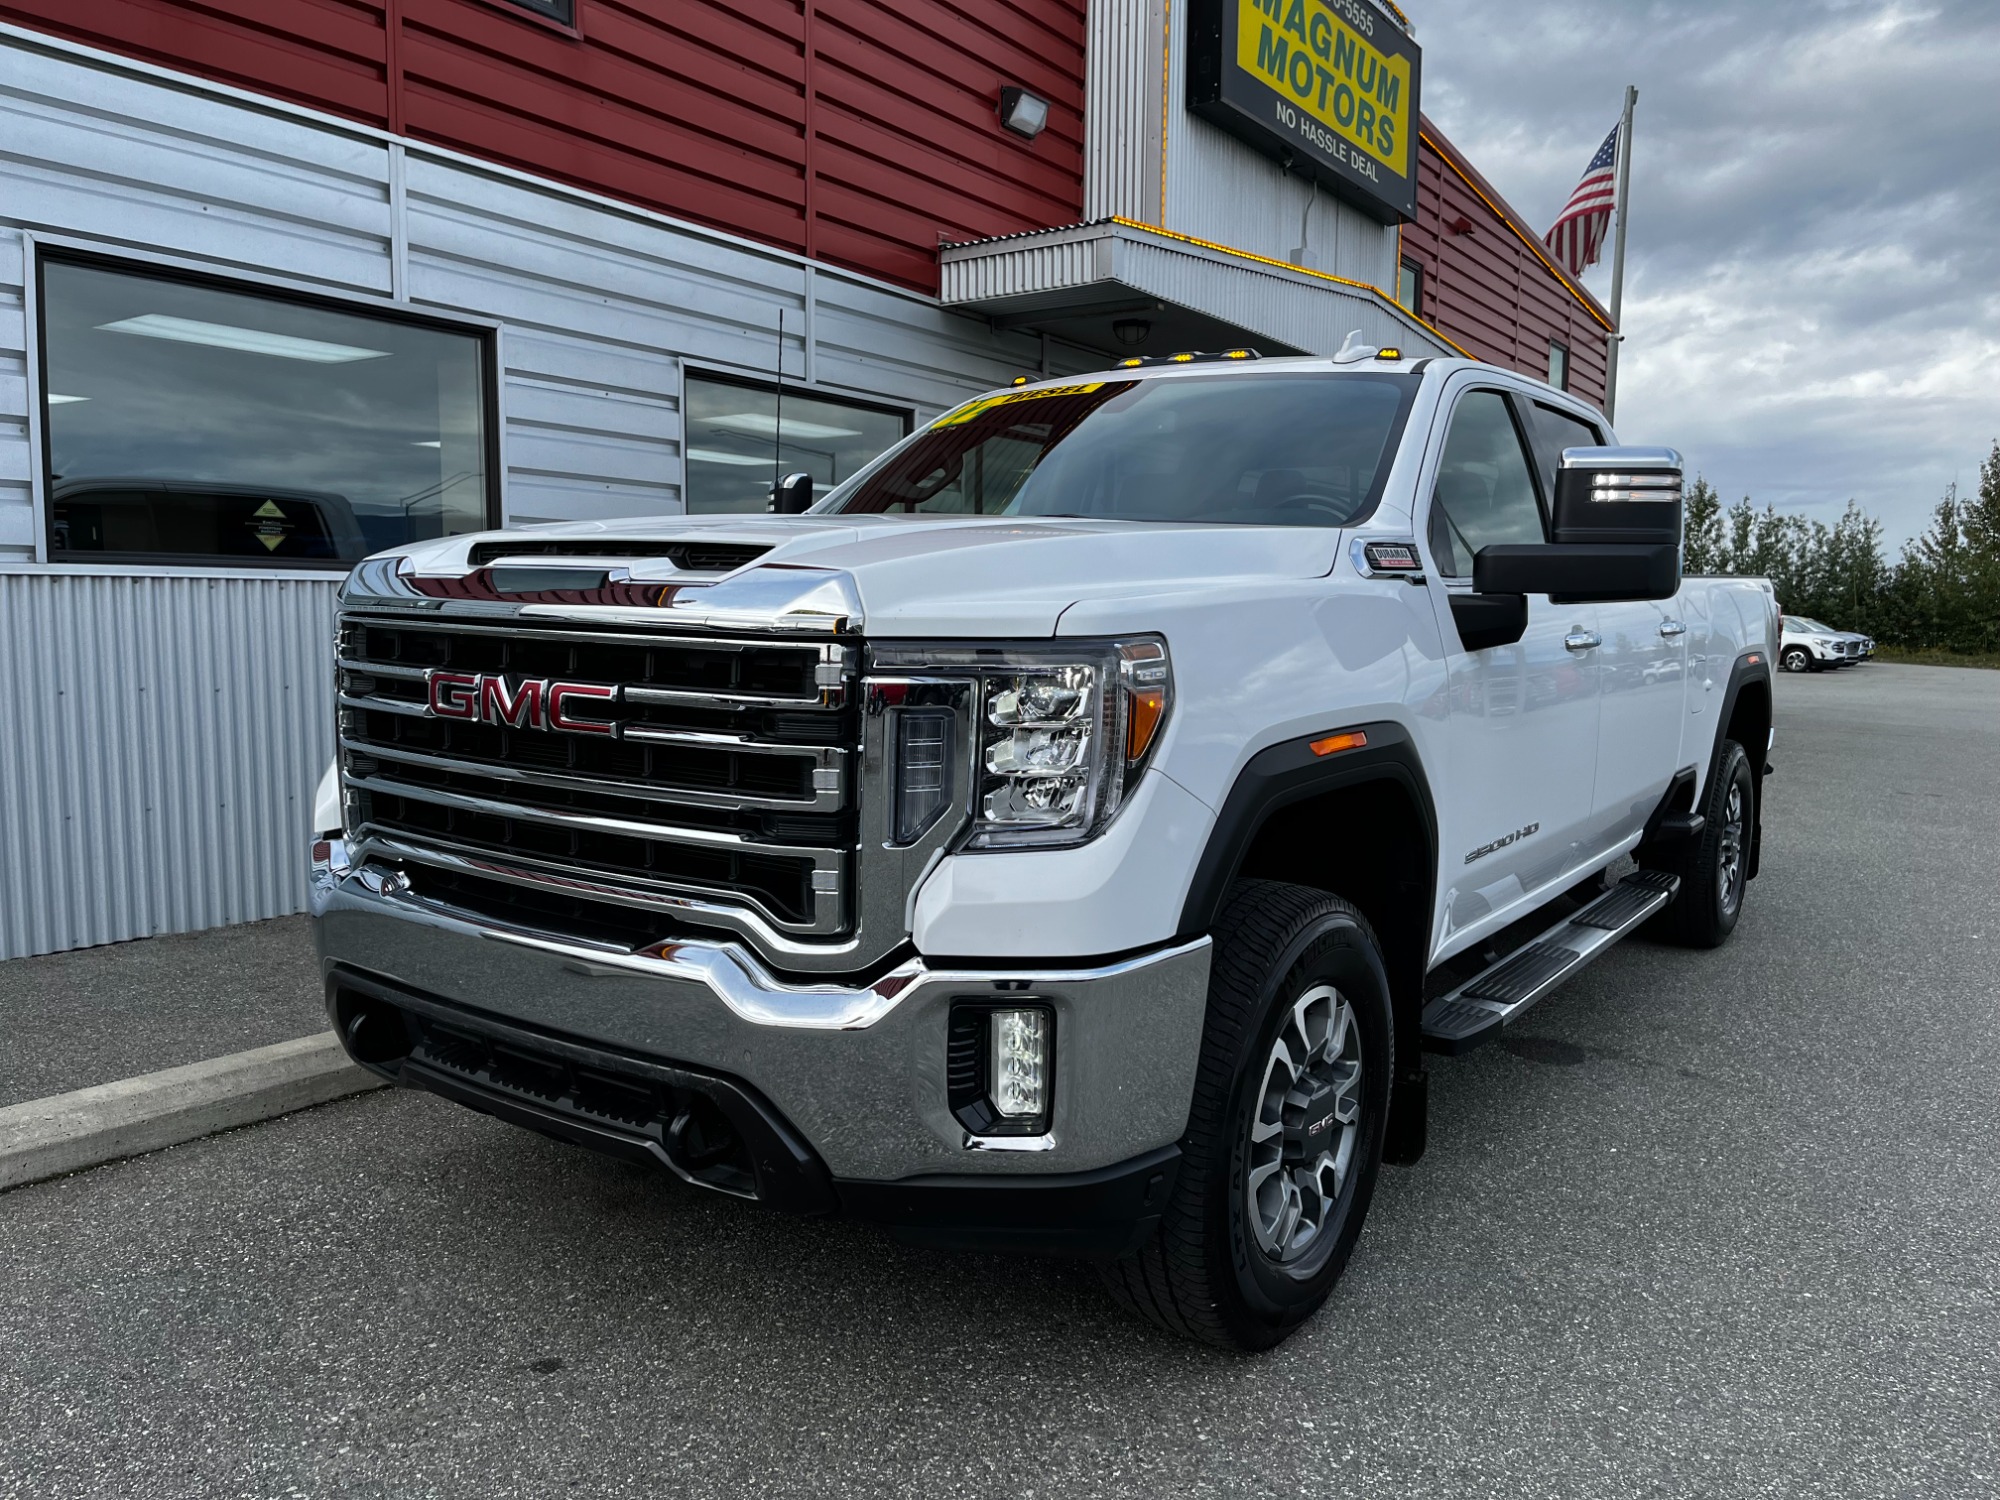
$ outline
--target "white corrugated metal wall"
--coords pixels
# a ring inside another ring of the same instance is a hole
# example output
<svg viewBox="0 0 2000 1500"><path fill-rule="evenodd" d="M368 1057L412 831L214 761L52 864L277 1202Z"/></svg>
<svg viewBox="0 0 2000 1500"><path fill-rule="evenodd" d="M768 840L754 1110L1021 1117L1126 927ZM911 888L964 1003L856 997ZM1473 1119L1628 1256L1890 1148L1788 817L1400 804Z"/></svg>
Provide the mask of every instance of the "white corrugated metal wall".
<svg viewBox="0 0 2000 1500"><path fill-rule="evenodd" d="M131 577L94 569L87 572L0 572L0 697L8 717L0 748L0 958L249 920L300 909L313 786L332 751L329 623L337 580L234 575Z"/></svg>
<svg viewBox="0 0 2000 1500"><path fill-rule="evenodd" d="M687 365L768 375L783 310L786 378L934 412L1051 359L1040 338L1006 333L884 284L430 148L10 27L0 27L0 959L300 910L312 784L330 749L329 578L177 569L94 570L40 565L30 415L27 235L501 323L504 507L509 522L676 512L682 508L680 392ZM1058 349L1051 369L1084 365Z"/></svg>
<svg viewBox="0 0 2000 1500"><path fill-rule="evenodd" d="M1359 281L1394 294L1397 268L1398 234L1296 175L1185 107L1188 7L1159 0L1090 0L1089 85L1086 107L1086 219L1121 216L1284 261L1303 245L1298 265Z"/></svg>

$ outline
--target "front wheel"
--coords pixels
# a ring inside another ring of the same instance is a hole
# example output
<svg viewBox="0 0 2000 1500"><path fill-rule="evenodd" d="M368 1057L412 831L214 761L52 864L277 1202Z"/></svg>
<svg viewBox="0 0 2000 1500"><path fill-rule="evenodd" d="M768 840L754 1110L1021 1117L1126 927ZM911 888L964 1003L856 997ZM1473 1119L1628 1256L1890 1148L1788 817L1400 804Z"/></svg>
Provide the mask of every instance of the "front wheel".
<svg viewBox="0 0 2000 1500"><path fill-rule="evenodd" d="M1218 922L1203 1047L1179 1178L1157 1232L1143 1249L1105 1268L1105 1279L1117 1300L1166 1329L1225 1347L1256 1351L1276 1345L1322 1305L1344 1268L1368 1210L1382 1155L1394 1066L1392 1014L1384 964L1369 924L1351 904L1311 888L1266 881L1244 881L1233 887Z"/></svg>
<svg viewBox="0 0 2000 1500"><path fill-rule="evenodd" d="M1800 673L1812 670L1814 663L1810 653L1803 647L1790 647L1781 652L1781 668L1786 672Z"/></svg>
<svg viewBox="0 0 2000 1500"><path fill-rule="evenodd" d="M1747 887L1757 788L1746 750L1735 741L1724 741L1714 774L1704 795L1704 829L1666 858L1641 858L1649 867L1667 869L1681 877L1680 890L1659 919L1663 935L1692 948L1715 948L1728 939L1739 919Z"/></svg>

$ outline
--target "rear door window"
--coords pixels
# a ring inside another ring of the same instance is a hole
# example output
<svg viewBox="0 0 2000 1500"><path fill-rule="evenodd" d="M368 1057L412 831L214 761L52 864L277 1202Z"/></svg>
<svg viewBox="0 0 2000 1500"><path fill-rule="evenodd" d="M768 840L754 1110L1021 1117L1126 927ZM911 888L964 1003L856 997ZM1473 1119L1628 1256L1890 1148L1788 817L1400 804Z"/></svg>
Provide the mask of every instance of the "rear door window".
<svg viewBox="0 0 2000 1500"><path fill-rule="evenodd" d="M1561 454L1565 448L1602 446L1604 440L1600 429L1569 412L1545 403L1538 402L1533 405L1535 451L1547 494L1553 496L1556 475L1561 468Z"/></svg>

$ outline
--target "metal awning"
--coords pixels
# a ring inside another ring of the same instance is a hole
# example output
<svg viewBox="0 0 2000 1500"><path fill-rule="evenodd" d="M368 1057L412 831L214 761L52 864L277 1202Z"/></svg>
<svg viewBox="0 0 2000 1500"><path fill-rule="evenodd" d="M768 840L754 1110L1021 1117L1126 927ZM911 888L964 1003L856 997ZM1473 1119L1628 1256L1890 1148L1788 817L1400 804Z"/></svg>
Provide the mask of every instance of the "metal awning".
<svg viewBox="0 0 2000 1500"><path fill-rule="evenodd" d="M1108 220L941 247L941 297L946 306L987 315L997 327L1041 332L1108 353L1160 353L1250 345L1267 354L1333 354L1357 328L1369 342L1445 357L1459 352L1373 287L1121 219ZM1115 324L1147 324L1143 342L1119 337Z"/></svg>

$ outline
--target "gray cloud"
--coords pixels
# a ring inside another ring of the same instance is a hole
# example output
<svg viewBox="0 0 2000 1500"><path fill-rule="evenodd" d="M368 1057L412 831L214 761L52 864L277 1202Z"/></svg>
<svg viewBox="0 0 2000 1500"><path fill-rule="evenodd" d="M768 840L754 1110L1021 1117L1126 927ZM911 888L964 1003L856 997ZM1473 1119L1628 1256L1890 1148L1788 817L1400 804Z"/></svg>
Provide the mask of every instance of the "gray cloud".
<svg viewBox="0 0 2000 1500"><path fill-rule="evenodd" d="M1425 110L1538 227L1547 228L1617 114L1627 82L1640 86L1619 424L1623 438L1674 443L1722 490L1829 520L1853 496L1885 520L1892 543L1919 530L1947 482L1971 480L2000 430L2000 8L1990 0L1684 0L1674 4L1547 0L1534 6L1485 0L1425 0L1412 10L1425 51ZM1608 296L1608 259L1587 279Z"/></svg>

